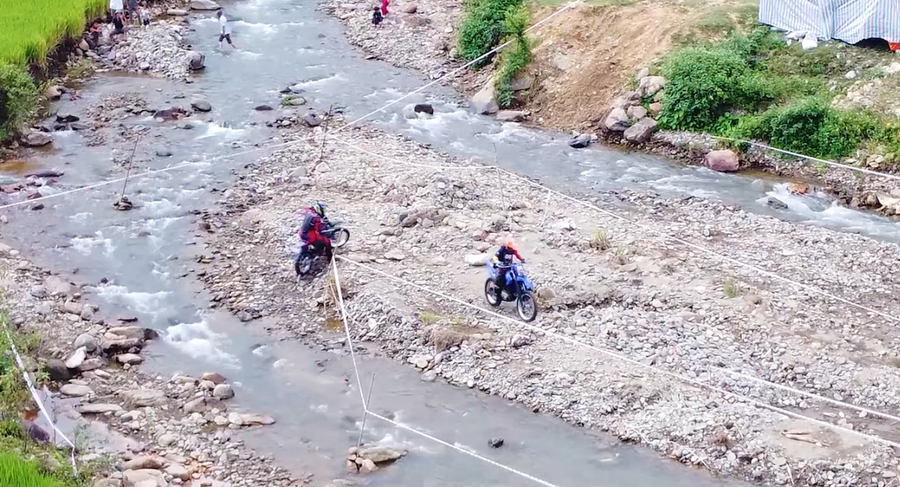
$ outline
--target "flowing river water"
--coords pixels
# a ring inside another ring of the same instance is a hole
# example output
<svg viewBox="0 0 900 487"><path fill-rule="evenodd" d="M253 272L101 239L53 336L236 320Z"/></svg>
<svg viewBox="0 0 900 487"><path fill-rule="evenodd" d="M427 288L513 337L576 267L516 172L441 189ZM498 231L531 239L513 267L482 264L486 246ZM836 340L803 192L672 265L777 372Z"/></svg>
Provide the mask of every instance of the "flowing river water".
<svg viewBox="0 0 900 487"><path fill-rule="evenodd" d="M74 278L107 313L138 316L143 323L163 331L165 339L145 352L150 356L145 366L162 374L220 371L236 384L237 402L242 408L275 416L278 425L245 433L248 441L262 452L272 453L288 470L316 473L318 484L342 474L344 452L356 442L362 412L349 358L266 337L263 326L245 326L229 315L208 311L208 297L186 275L192 259L201 252L191 212L212 207L238 168L262 153L202 163L130 181L127 193L138 207L126 213L110 208L120 186L113 185L45 201L46 208L38 212L24 206L9 210L3 237L39 264ZM181 105L199 94L214 106L208 115L191 117L192 131L138 116L126 122L124 130L148 131L137 147L135 172L160 168L182 161L207 159L270 143L277 134L262 123L275 117L274 112L255 112L255 105L278 105L278 89L298 84L311 106L344 105L350 117L363 115L426 83L420 76L363 57L345 42L340 24L315 10L315 0L247 0L226 5L239 51L216 50L217 25L212 17L195 19L188 41L207 54L207 70L188 85L142 76L102 76L84 87L78 100L60 102L60 108L80 115L106 93L140 92L152 107ZM407 120L400 113L405 101L371 118L373 123L461 157L475 156L543 180L558 189L603 190L632 185L662 192L714 198L758 212L773 212L761 201L775 194L790 207L774 215L900 242L900 227L892 221L833 205L826 197L790 196L780 183L678 165L655 157L600 148L576 151L566 147L566 135L495 122L457 107L451 92L436 88L407 102L433 101L436 112L434 118ZM423 383L411 369L383 359L362 359L364 382L376 372L372 409L560 486L588 485L724 485L723 481L570 426L493 397L439 383ZM395 466L370 478L371 485L525 485L525 479L372 419L366 427L366 439L405 447L413 453ZM62 183L73 187L123 175L111 160L128 158L128 143L89 147L78 132L56 134L52 150L32 153L29 167L66 170ZM487 439L504 436L507 445L499 450L488 449ZM157 151L171 151L172 157L157 157ZM3 178L21 177L8 172Z"/></svg>

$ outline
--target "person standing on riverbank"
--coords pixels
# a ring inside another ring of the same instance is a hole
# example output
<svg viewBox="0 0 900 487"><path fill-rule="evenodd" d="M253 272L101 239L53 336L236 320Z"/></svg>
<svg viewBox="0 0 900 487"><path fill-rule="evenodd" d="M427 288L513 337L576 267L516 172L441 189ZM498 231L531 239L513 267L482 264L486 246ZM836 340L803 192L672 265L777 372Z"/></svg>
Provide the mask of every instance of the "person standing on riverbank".
<svg viewBox="0 0 900 487"><path fill-rule="evenodd" d="M389 14L388 10L389 0L381 0L381 8L380 6L382 16L385 16Z"/></svg>
<svg viewBox="0 0 900 487"><path fill-rule="evenodd" d="M140 21L138 9L138 0L125 0L126 5L127 9L127 14L131 22L135 25L140 26Z"/></svg>
<svg viewBox="0 0 900 487"><path fill-rule="evenodd" d="M221 50L223 40L227 40L228 44L234 49L236 48L232 41L231 36L231 29L227 21L227 19L222 10L218 10L216 14L218 18L219 26L219 47Z"/></svg>
<svg viewBox="0 0 900 487"><path fill-rule="evenodd" d="M109 10L111 11L113 18L117 14L122 12L124 9L124 4L123 0L109 0Z"/></svg>

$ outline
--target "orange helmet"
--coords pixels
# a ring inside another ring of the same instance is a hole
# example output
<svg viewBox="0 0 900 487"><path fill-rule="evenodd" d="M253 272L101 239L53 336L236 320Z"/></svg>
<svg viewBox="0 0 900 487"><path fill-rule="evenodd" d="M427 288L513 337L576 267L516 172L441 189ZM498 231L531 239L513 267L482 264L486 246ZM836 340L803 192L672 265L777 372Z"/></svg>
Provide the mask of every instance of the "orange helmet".
<svg viewBox="0 0 900 487"><path fill-rule="evenodd" d="M516 244L512 237L508 237L505 241L504 246L512 250L516 250Z"/></svg>

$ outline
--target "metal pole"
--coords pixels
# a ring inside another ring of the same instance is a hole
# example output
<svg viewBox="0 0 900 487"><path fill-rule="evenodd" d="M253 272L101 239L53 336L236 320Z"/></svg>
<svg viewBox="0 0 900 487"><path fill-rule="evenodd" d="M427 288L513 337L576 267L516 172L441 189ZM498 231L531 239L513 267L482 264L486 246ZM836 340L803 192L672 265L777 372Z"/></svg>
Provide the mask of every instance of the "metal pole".
<svg viewBox="0 0 900 487"><path fill-rule="evenodd" d="M327 117L323 125L323 139L322 141L319 162L321 162L324 158L325 149L327 137L327 131L328 125L332 115L334 105L331 104L327 113Z"/></svg>
<svg viewBox="0 0 900 487"><path fill-rule="evenodd" d="M133 163L133 159L136 152L136 148L141 137L137 137L134 144L132 153L130 157L123 186L122 192L120 196L120 202L124 198L125 192L127 185L128 180Z"/></svg>
<svg viewBox="0 0 900 487"><path fill-rule="evenodd" d="M361 446L362 437L367 419L369 409L368 404L370 403L370 399L373 388L375 377L375 373L373 373L369 389L364 407L364 416L358 439L357 448Z"/></svg>

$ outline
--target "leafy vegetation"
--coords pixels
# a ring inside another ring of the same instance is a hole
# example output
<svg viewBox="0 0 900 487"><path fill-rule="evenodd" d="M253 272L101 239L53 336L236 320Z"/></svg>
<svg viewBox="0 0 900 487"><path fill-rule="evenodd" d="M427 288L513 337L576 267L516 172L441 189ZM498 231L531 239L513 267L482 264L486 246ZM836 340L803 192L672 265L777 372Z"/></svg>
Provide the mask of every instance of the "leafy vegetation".
<svg viewBox="0 0 900 487"><path fill-rule="evenodd" d="M517 8L510 8L504 20L504 25L512 44L501 52L497 70L495 74L495 87L498 104L502 107L508 107L512 104L513 92L511 86L511 81L516 74L527 66L531 59L531 47L525 35L529 20L529 11L527 6L522 5Z"/></svg>
<svg viewBox="0 0 900 487"><path fill-rule="evenodd" d="M37 105L39 94L34 82L24 68L18 65L0 64L0 141L17 133L23 123L29 119Z"/></svg>
<svg viewBox="0 0 900 487"><path fill-rule="evenodd" d="M531 62L531 46L525 35L530 16L529 9L524 0L466 0L464 15L457 40L459 56L469 62L484 57L474 64L473 68L478 69L491 61L492 56L484 56L502 42L511 42L508 47L500 52L494 80L498 104L502 107L508 107L512 102L513 94L510 84L514 76Z"/></svg>
<svg viewBox="0 0 900 487"><path fill-rule="evenodd" d="M845 67L837 53L838 44L824 45L812 51L802 51L799 45L787 45L778 34L765 28L757 28L745 36L735 32L724 40L699 42L675 50L662 64L662 73L667 79L663 108L659 121L663 127L678 130L700 131L735 138L765 140L772 146L813 156L832 159L848 156L861 147L875 145L889 152L900 153L900 130L881 116L869 111L843 111L833 107L831 102L840 87L834 79Z"/></svg>

